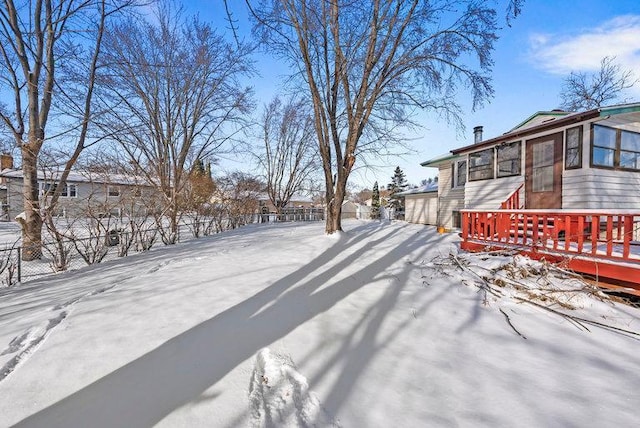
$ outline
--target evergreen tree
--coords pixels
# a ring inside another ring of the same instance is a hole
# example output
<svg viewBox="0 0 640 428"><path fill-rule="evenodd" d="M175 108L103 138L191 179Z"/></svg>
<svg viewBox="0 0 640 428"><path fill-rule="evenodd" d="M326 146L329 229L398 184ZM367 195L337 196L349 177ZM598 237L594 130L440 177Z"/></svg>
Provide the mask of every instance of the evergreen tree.
<svg viewBox="0 0 640 428"><path fill-rule="evenodd" d="M401 192L405 191L408 187L408 185L405 174L398 165L395 170L392 178L392 182L387 185L387 188L390 192L389 196L390 200L389 205L397 210L404 210L404 198L396 195Z"/></svg>
<svg viewBox="0 0 640 428"><path fill-rule="evenodd" d="M371 219L379 219L380 217L380 196L378 184L377 180L374 184L372 193L372 197L371 210L370 215Z"/></svg>

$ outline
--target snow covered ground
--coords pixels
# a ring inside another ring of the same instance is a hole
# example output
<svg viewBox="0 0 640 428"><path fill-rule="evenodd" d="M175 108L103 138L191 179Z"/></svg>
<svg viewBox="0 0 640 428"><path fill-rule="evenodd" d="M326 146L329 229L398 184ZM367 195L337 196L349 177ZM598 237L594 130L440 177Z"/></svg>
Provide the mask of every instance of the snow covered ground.
<svg viewBox="0 0 640 428"><path fill-rule="evenodd" d="M508 256L457 254L458 236L437 234L435 228L401 223L347 222L345 234L325 236L322 223L256 225L94 266L0 291L0 426L57 427L318 427L330 426L355 427L637 426L640 384L640 309L602 298L579 282L547 266Z"/></svg>

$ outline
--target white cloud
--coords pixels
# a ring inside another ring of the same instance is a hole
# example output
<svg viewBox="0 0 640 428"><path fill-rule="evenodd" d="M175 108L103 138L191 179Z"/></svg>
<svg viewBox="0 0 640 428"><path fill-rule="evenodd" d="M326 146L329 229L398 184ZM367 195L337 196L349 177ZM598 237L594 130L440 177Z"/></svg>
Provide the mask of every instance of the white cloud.
<svg viewBox="0 0 640 428"><path fill-rule="evenodd" d="M539 67L552 74L561 75L566 75L572 72L591 72L599 69L601 59L606 56L616 56L616 61L623 69L640 70L640 15L623 15L604 22L601 26L589 29L579 34L572 35L534 34L530 36L530 60Z"/></svg>

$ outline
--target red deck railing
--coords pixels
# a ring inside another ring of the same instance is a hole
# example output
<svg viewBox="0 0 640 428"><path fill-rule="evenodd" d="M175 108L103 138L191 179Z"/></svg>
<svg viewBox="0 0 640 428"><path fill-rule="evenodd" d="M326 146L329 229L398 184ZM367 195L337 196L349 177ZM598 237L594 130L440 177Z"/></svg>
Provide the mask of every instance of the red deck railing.
<svg viewBox="0 0 640 428"><path fill-rule="evenodd" d="M503 202L501 204L501 209L507 209L511 210L524 208L521 204L520 199L521 192L524 187L524 182Z"/></svg>
<svg viewBox="0 0 640 428"><path fill-rule="evenodd" d="M568 267L578 272L615 280L640 287L640 211L615 211L531 210L503 209L494 211L462 210L462 240L461 247L466 250L475 251L488 247L495 248L519 248L523 252L555 261L564 260Z"/></svg>

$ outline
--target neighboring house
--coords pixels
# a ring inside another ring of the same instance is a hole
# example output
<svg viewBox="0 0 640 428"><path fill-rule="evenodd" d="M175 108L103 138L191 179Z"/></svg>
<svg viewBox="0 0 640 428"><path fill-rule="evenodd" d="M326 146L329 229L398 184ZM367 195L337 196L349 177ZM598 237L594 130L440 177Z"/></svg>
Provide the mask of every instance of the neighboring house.
<svg viewBox="0 0 640 428"><path fill-rule="evenodd" d="M438 225L438 182L436 181L423 186L405 191L397 194L405 199L405 210L404 215L407 222L419 224Z"/></svg>
<svg viewBox="0 0 640 428"><path fill-rule="evenodd" d="M357 204L357 210L356 217L359 219L363 220L367 220L371 219L371 206L361 204Z"/></svg>
<svg viewBox="0 0 640 428"><path fill-rule="evenodd" d="M313 200L306 196L298 194L294 194L290 199L285 208L289 209L296 208L309 208L314 206ZM275 213L277 210L275 206L271 201L269 197L266 193L262 193L257 196L257 198L262 211L267 211L264 213Z"/></svg>
<svg viewBox="0 0 640 428"><path fill-rule="evenodd" d="M155 188L145 184L142 178L128 175L94 173L86 171L70 173L65 187L61 194L53 216L71 218L90 216L130 216L145 215L156 206L153 201L156 194ZM0 183L7 189L2 201L3 207L3 220L11 221L24 210L23 185L23 171L11 168L5 168L0 171ZM38 171L38 177L41 206L46 207L48 195L56 185L56 179L60 173L48 171Z"/></svg>
<svg viewBox="0 0 640 428"><path fill-rule="evenodd" d="M358 218L358 204L348 200L345 200L342 205L341 216L342 219L354 219Z"/></svg>

